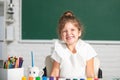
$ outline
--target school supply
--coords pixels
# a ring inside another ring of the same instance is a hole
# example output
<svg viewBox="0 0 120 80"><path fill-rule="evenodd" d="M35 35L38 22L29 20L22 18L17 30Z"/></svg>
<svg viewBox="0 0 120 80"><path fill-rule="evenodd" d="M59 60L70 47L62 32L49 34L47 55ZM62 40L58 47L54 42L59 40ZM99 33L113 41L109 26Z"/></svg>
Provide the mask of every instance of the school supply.
<svg viewBox="0 0 120 80"><path fill-rule="evenodd" d="M24 75L24 68L16 68L6 69L0 68L0 80L21 80Z"/></svg>
<svg viewBox="0 0 120 80"><path fill-rule="evenodd" d="M63 78L59 77L53 77L51 76L47 77L49 76L44 76L40 77L40 76L35 77L36 78L34 79L35 78L31 76L29 76L28 79L29 80L101 80L98 78L65 78L61 77ZM24 79L22 78L22 80L26 80Z"/></svg>
<svg viewBox="0 0 120 80"><path fill-rule="evenodd" d="M18 59L15 55L15 57L11 56L13 57L8 57L8 61L7 59L4 63L4 69L19 68L21 68L23 64L23 60L24 62L23 57L18 57Z"/></svg>
<svg viewBox="0 0 120 80"><path fill-rule="evenodd" d="M28 74L29 80L31 80L31 77L33 77L33 80L35 80L35 78L40 76L41 78L43 76L44 72L42 69L40 71L39 67L35 66L34 63L34 56L32 50L31 53L31 63L32 65L28 67Z"/></svg>
<svg viewBox="0 0 120 80"><path fill-rule="evenodd" d="M34 58L32 50L31 53L31 57L32 63L32 67L34 67Z"/></svg>
<svg viewBox="0 0 120 80"><path fill-rule="evenodd" d="M27 80L25 76L24 77L23 75L22 80Z"/></svg>

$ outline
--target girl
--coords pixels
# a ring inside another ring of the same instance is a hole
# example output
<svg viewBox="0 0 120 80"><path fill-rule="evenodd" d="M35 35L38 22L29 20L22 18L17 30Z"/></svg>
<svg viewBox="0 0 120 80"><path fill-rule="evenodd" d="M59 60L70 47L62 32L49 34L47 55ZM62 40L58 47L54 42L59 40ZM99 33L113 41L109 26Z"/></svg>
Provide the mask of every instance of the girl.
<svg viewBox="0 0 120 80"><path fill-rule="evenodd" d="M51 76L55 77L76 78L93 78L95 77L94 72L94 58L97 54L91 46L87 43L80 39L82 34L83 29L81 24L77 18L75 17L71 11L66 11L61 17L59 21L58 30L60 40L58 40L55 42L53 54L51 56L52 59L54 60L52 69Z"/></svg>

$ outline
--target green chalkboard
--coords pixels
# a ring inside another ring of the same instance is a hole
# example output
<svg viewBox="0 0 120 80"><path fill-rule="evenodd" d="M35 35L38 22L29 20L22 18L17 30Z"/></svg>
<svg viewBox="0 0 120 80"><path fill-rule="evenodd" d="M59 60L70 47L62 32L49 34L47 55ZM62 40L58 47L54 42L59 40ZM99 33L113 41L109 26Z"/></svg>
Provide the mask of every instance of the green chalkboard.
<svg viewBox="0 0 120 80"><path fill-rule="evenodd" d="M85 30L84 34L83 39L88 40L120 40L120 0L22 0L22 29L21 27L22 40L38 40L45 39L49 40L58 38L57 36L56 29L58 21L58 20L64 11L69 10L73 11L77 17L81 20L84 25L84 30Z"/></svg>

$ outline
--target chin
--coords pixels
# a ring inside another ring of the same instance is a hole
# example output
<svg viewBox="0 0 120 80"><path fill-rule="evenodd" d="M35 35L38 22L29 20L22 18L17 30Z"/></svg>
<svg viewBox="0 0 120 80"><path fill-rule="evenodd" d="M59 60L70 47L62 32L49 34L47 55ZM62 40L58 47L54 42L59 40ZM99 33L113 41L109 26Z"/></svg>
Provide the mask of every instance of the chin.
<svg viewBox="0 0 120 80"><path fill-rule="evenodd" d="M70 45L74 44L74 42L72 41L67 41L67 44Z"/></svg>

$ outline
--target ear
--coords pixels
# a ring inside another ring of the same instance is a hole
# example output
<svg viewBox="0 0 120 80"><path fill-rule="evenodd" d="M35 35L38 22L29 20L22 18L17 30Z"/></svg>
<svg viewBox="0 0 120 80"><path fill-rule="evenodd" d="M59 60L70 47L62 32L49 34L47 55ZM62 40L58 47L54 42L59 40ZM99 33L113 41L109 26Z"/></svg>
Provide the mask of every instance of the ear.
<svg viewBox="0 0 120 80"><path fill-rule="evenodd" d="M81 37L82 31L81 33L81 29L78 34L79 37Z"/></svg>

